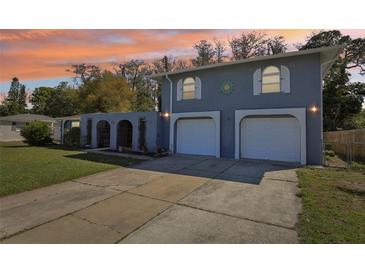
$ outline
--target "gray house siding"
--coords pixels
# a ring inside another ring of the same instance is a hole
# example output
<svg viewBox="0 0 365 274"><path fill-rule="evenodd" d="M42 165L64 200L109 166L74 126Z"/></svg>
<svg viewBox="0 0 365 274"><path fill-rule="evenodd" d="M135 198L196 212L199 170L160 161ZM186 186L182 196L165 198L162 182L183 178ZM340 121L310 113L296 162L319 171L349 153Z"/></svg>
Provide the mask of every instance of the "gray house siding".
<svg viewBox="0 0 365 274"><path fill-rule="evenodd" d="M106 120L110 125L110 148L117 150L117 127L119 122L123 120L127 120L131 123L133 128L132 141L132 149L135 151L139 151L139 118L145 118L146 122L146 144L148 151L152 152L156 152L160 147L160 127L160 113L156 112L131 112L127 113L105 113L85 114L81 115L80 132L81 144L84 145L86 144L87 136L87 121L90 119L92 122L92 134L91 148L97 148L97 124L99 121Z"/></svg>
<svg viewBox="0 0 365 274"><path fill-rule="evenodd" d="M221 114L221 157L234 158L235 148L235 129L234 125L235 119L235 110L246 109L304 108L308 109L312 105L321 106L321 85L320 54L309 54L311 55L289 57L234 65L172 75L169 77L173 82L173 113L212 111L220 110ZM256 69L265 67L271 65L284 65L290 69L290 79L291 93L277 93L253 95L253 75ZM318 113L312 113L307 111L306 121L307 164L322 164L322 111L321 107ZM188 76L199 77L202 83L202 96L201 100L185 100L177 101L177 81ZM168 81L164 79L162 87L162 112L170 112L169 105L169 91L170 85ZM161 135L161 140L162 146L167 150L169 146L169 120L163 117ZM221 83L226 80L232 81L234 85L234 91L229 95L224 95L220 89Z"/></svg>
<svg viewBox="0 0 365 274"><path fill-rule="evenodd" d="M0 141L4 142L11 141L23 141L24 139L20 134L20 129L24 127L26 123L17 122L16 125L13 125L11 121L0 121Z"/></svg>

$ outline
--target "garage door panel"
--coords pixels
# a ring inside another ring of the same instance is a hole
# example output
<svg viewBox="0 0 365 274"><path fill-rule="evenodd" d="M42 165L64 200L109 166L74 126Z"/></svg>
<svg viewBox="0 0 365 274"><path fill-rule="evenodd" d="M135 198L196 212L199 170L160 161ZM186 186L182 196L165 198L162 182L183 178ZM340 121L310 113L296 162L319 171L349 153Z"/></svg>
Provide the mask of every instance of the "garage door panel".
<svg viewBox="0 0 365 274"><path fill-rule="evenodd" d="M241 158L262 159L282 161L300 162L300 127L298 121L294 118L284 118L247 118L242 121L241 128Z"/></svg>
<svg viewBox="0 0 365 274"><path fill-rule="evenodd" d="M210 155L214 156L216 154L215 125L213 119L183 119L177 121L177 148L176 146L177 153L189 154L202 155Z"/></svg>

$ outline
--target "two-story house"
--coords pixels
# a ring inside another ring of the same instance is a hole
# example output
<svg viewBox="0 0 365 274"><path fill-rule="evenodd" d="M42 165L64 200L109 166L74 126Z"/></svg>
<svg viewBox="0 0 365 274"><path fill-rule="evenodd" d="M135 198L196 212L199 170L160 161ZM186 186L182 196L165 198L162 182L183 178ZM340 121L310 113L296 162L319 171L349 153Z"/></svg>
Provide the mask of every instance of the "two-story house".
<svg viewBox="0 0 365 274"><path fill-rule="evenodd" d="M321 165L323 157L322 126L322 82L329 68L338 57L342 47L327 47L252 58L236 61L208 65L175 72L156 74L151 77L162 84L162 100L161 113L112 113L86 114L81 116L81 143L94 147L108 147L115 149L126 147L132 150L145 150L153 151L162 148L173 153L214 156L220 158L272 160L302 164Z"/></svg>
<svg viewBox="0 0 365 274"><path fill-rule="evenodd" d="M327 47L252 58L226 63L213 64L176 72L154 75L153 78L162 82L162 108L163 116L161 138L162 146L169 149L172 153L211 155L218 157L274 160L316 165L322 164L323 153L322 130L322 83L325 75L341 51L342 47Z"/></svg>

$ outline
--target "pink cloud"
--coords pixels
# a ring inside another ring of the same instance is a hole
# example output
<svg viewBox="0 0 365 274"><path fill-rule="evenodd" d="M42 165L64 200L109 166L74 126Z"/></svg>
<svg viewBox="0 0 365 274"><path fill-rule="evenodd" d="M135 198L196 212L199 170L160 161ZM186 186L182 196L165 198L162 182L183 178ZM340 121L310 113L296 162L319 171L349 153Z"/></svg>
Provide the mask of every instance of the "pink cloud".
<svg viewBox="0 0 365 274"><path fill-rule="evenodd" d="M240 33L245 30L0 30L0 61L2 69L0 76L0 81L9 81L12 77L16 76L23 80L62 77L68 77L72 75L66 71L70 64L81 63L107 64L113 62L121 62L131 58L161 57L166 54L185 55L193 54L192 45L202 39L211 39L215 37L226 40ZM283 35L289 43L303 42L313 30L257 30L270 36L277 35ZM355 37L365 37L365 30L344 30L343 33L350 34Z"/></svg>

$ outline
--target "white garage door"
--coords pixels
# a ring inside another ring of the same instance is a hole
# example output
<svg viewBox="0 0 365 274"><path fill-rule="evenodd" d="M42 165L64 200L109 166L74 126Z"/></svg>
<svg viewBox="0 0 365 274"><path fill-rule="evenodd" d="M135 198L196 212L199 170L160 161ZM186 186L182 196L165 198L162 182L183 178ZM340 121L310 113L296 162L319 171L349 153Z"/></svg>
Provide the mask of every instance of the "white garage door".
<svg viewBox="0 0 365 274"><path fill-rule="evenodd" d="M296 118L283 117L268 118L247 118L242 121L241 126L241 158L274 160L281 161L300 162L300 126Z"/></svg>
<svg viewBox="0 0 365 274"><path fill-rule="evenodd" d="M204 155L216 155L215 124L213 119L183 119L177 121L177 145L176 147L177 153L189 154Z"/></svg>

